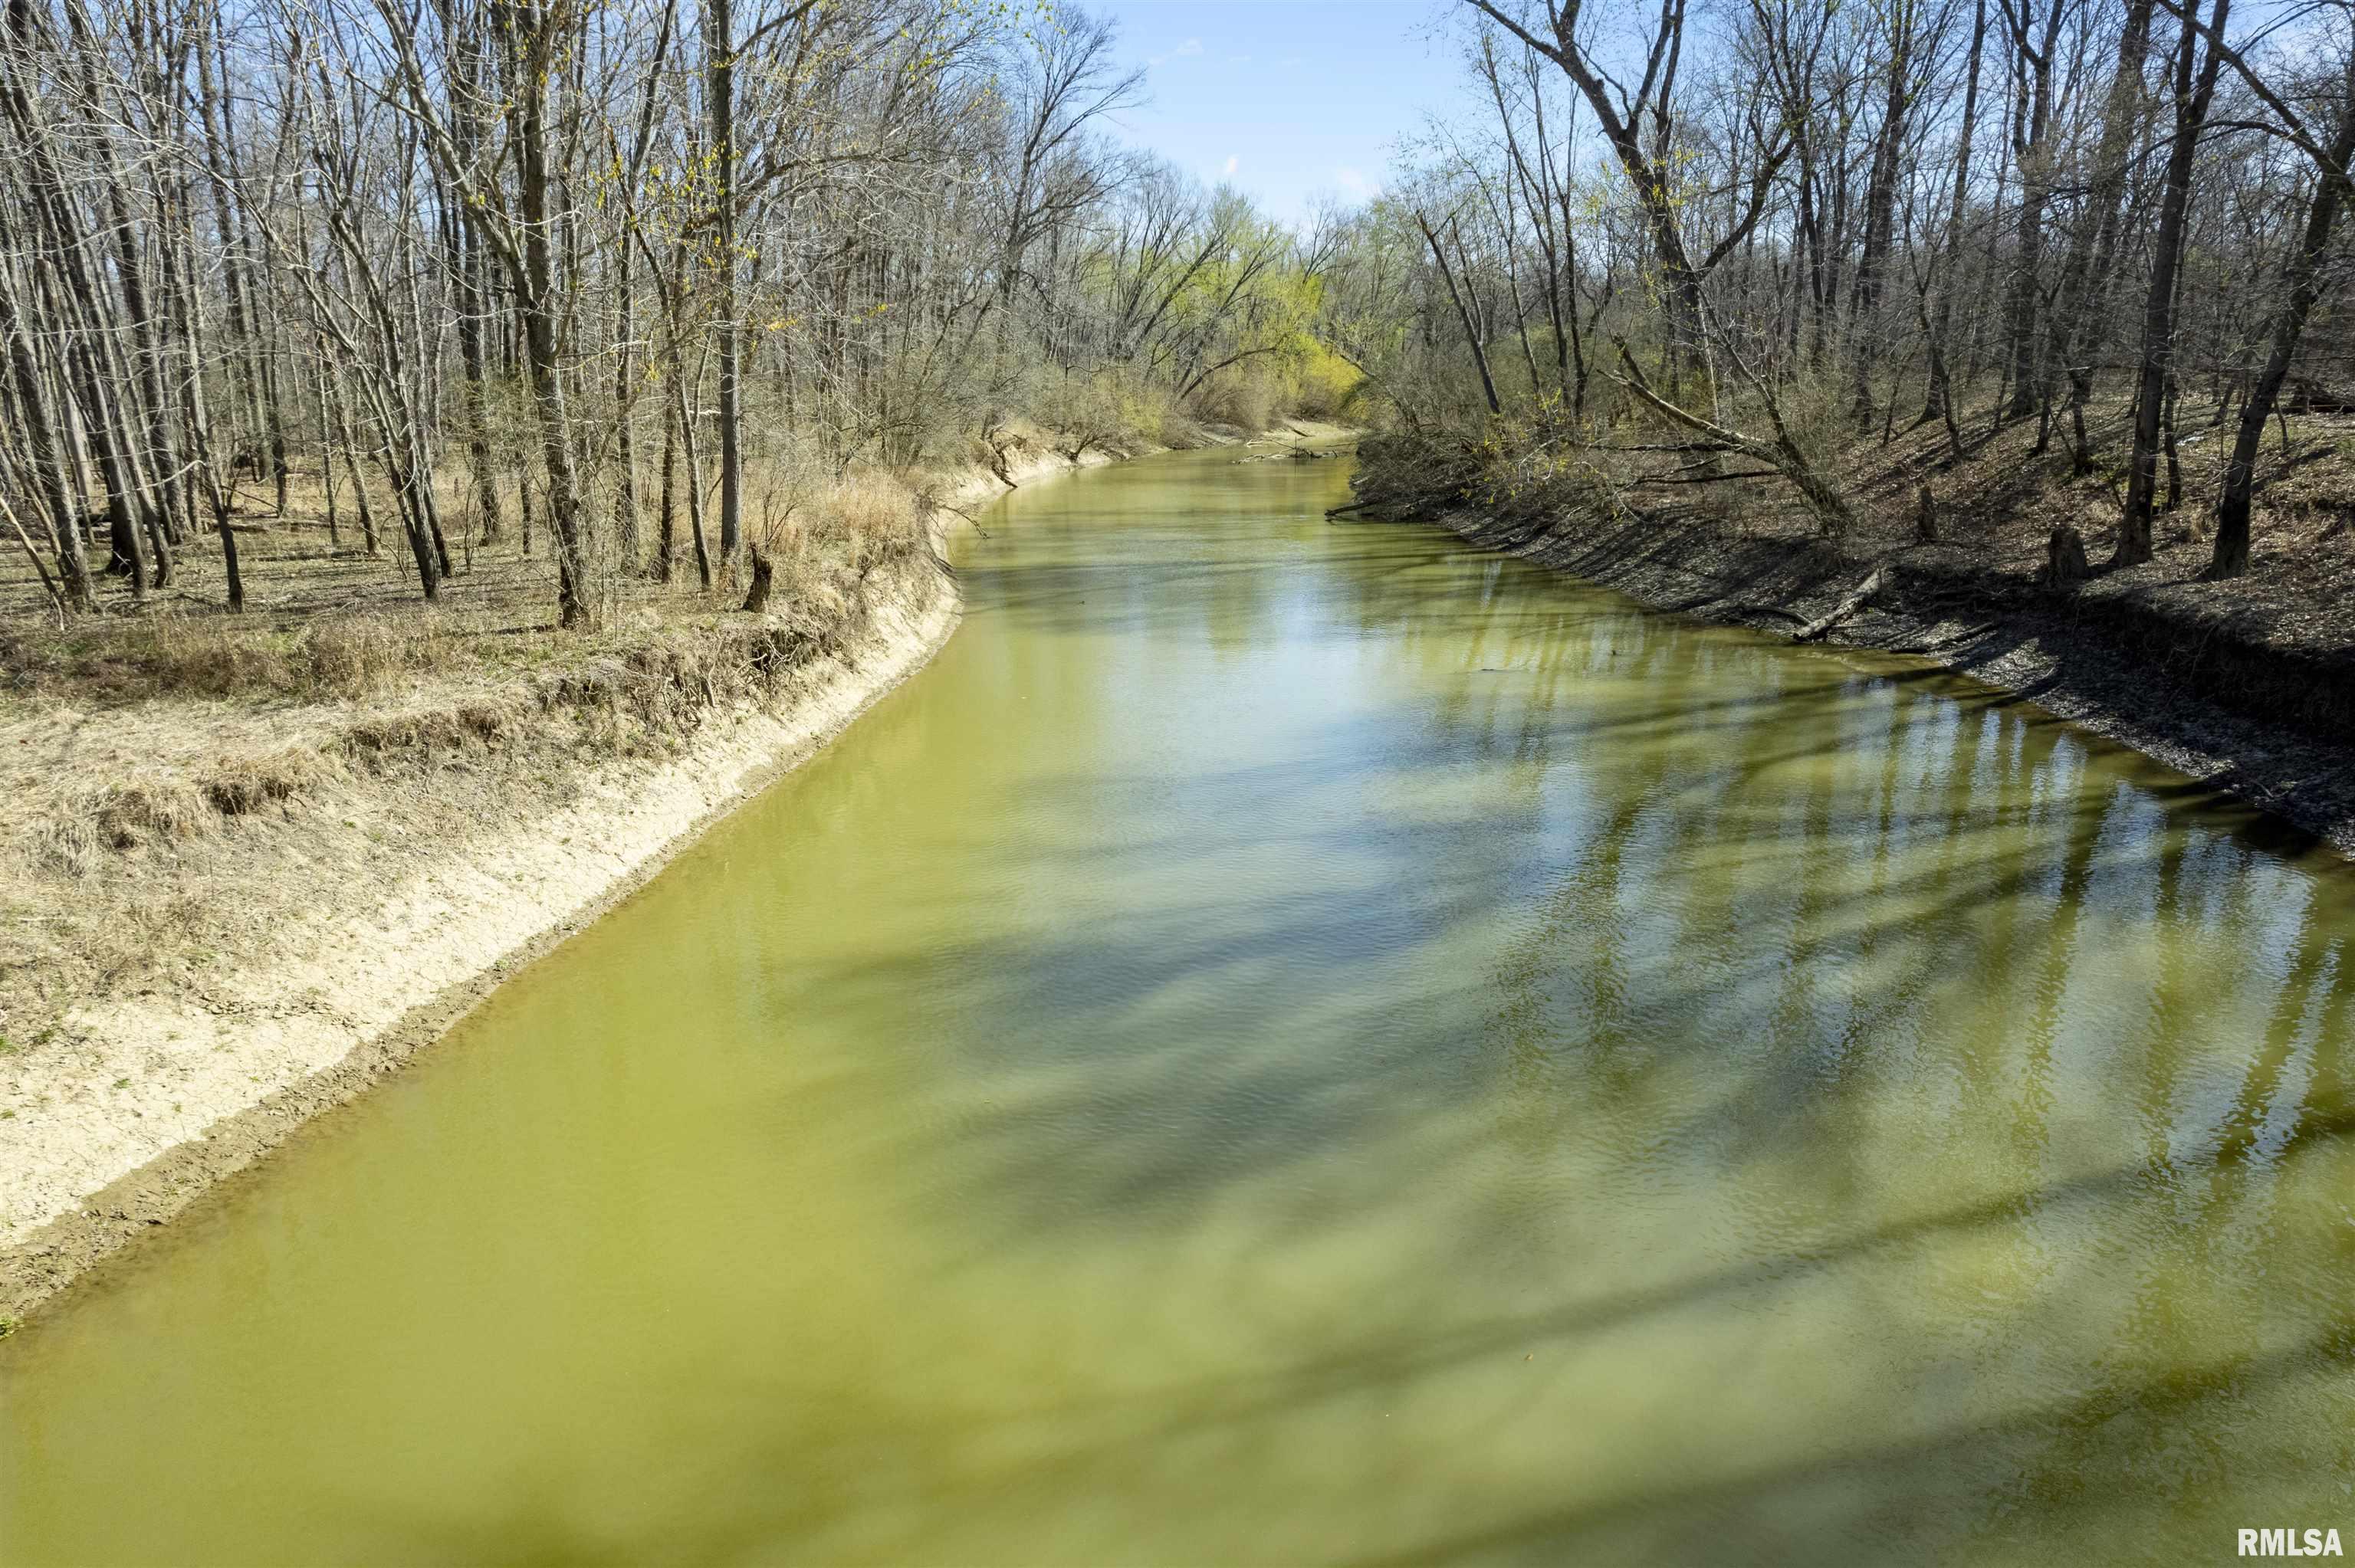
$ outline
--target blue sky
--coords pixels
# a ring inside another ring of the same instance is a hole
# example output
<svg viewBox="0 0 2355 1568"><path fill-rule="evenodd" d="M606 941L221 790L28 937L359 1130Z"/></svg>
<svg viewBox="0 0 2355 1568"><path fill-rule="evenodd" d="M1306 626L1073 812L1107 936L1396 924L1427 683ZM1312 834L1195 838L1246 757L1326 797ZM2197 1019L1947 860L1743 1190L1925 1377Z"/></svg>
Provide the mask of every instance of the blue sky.
<svg viewBox="0 0 2355 1568"><path fill-rule="evenodd" d="M1455 94L1455 52L1433 28L1443 8L1433 0L1082 0L1119 21L1122 59L1146 69L1149 101L1117 116L1117 132L1211 182L1229 181L1255 197L1274 216L1294 222L1305 217L1319 193L1359 200L1380 185L1399 137L1420 131L1426 111L1443 107Z"/></svg>

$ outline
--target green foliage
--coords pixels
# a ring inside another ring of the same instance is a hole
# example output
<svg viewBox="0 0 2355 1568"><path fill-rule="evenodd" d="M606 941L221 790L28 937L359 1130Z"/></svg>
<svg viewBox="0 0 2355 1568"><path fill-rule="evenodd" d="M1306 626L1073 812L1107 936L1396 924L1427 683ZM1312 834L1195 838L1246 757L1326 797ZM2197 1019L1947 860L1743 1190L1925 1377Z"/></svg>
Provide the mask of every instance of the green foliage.
<svg viewBox="0 0 2355 1568"><path fill-rule="evenodd" d="M1291 379L1293 408L1305 417L1319 418L1342 418L1349 417L1359 408L1365 377L1330 347L1311 336L1304 346Z"/></svg>

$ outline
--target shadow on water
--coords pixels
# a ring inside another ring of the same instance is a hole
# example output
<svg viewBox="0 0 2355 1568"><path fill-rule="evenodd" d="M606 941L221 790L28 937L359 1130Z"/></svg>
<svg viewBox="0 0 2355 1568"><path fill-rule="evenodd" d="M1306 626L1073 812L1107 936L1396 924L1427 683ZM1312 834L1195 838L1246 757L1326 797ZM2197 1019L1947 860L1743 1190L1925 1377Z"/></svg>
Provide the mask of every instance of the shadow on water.
<svg viewBox="0 0 2355 1568"><path fill-rule="evenodd" d="M1976 1071L1985 1052L1961 999L2000 975L2024 974L2030 994L2009 1046L2049 1054L2062 1022L2048 984L2075 959L2082 908L2100 889L2109 921L2156 921L2193 903L2214 907L2217 937L2249 944L2264 909L2235 846L2192 849L2167 833L2105 834L2116 798L2080 791L2055 808L1966 812L1934 805L1814 827L1803 852L1777 848L1766 833L1728 831L1721 801L1646 789L1615 812L1532 901L1534 916L1482 966L1419 988L1412 1008L1396 1008L1361 971L1400 966L1507 899L1521 869L1467 851L1507 824L1429 821L1381 826L1382 852L1418 874L1412 902L1330 892L1213 896L1054 943L973 941L952 952L894 955L829 973L826 983L879 996L923 989L943 970L990 976L1036 1025L1016 1038L967 1041L955 1059L964 1072L1094 1069L966 1129L978 1166L954 1174L1028 1199L996 1206L1007 1223L1068 1224L1075 1214L1124 1225L1155 1210L1189 1208L1227 1180L1322 1162L1362 1136L1372 1114L1430 1115L1449 1098L1491 1096L1501 1063L1524 1048L1582 1058L1593 1070L1581 1110L1607 1085L1630 1094L1647 1073L1699 1074L1721 1089L1665 1132L1738 1159L1802 1155L1851 1097L1882 1094L1874 1058L1945 1054L1958 1075ZM2206 1040L2260 1078L2303 1024L2313 1026L2341 1084L2355 985L2340 937L2294 944L2285 969L2251 944L2239 991L2224 981L2176 1014L2128 1021L2137 1053L2108 1065L2115 1077L2145 1085L2176 1035ZM1238 809L1224 823L1106 844L1020 843L1017 853L1060 880L1120 879L1122 863L1237 863L1270 851L1310 861L1363 847L1364 827L1270 828L1259 797L1278 782L1252 769L1221 781ZM1673 842L1744 846L1712 857L1723 887L1696 895L1627 851L1646 810L1667 813L1657 834ZM1250 1000L1215 1027L1167 1031L1152 1005L1178 986ZM1896 830L1934 836L1935 863L1910 872L1838 879L1830 868L1872 865ZM2227 1166L2256 1149L2257 1107L2236 1104L2207 1130L2208 1162ZM2269 1156L2345 1129L2343 1106L2307 1104L2267 1145ZM1346 1061L1254 1049L1261 1038L1337 1029L1351 1048ZM1774 899L1797 914L1785 940L1745 940ZM1666 933L1607 912L1633 906L1678 913ZM2103 1183L2176 1170L2170 1153L2101 1177ZM1870 961L1870 985L1847 990L1838 971ZM1121 784L1100 779L1071 786L1098 795ZM2322 924L2344 926L2344 904L2334 898ZM1793 989L1841 1004L1828 1016Z"/></svg>
<svg viewBox="0 0 2355 1568"><path fill-rule="evenodd" d="M1769 1452L1605 1489L1573 1506L1537 1509L1405 1541L1348 1562L1562 1561L1564 1555L1629 1552L1655 1562L1813 1563L1902 1560L2003 1542L2038 1562L2056 1539L2090 1532L2117 1547L2074 1560L2177 1562L2172 1546L2144 1550L2153 1513L2180 1499L2188 1477L2158 1457L2169 1436L2221 1422L2278 1389L2355 1372L2355 1308L2343 1303L2294 1341L2117 1371L2086 1386L2023 1394L2006 1409L1784 1456ZM1821 1246L1560 1308L1450 1325L1437 1298L1401 1302L1400 1317L1439 1308L1430 1322L1291 1361L1075 1402L1043 1402L976 1413L911 1408L838 1439L840 1470L905 1462L880 1435L898 1422L918 1423L955 1442L1010 1438L1025 1457L975 1477L947 1469L921 1478L928 1516L984 1519L1016 1497L1112 1498L1172 1455L1227 1451L1247 1463L1307 1411L1395 1407L1475 1368L1518 1370L1534 1357L1554 1360L1646 1319L1672 1321L1726 1298L1772 1298L1823 1275L1945 1237L2004 1233L2025 1213L2061 1203L2109 1201L2145 1183L2147 1171L2124 1169L2064 1185L1911 1217ZM514 1498L503 1517L452 1520L446 1532L420 1534L414 1514L386 1523L426 1552L518 1563L764 1562L847 1499L814 1498L804 1446L732 1455L730 1470L709 1478L715 1505L635 1539L577 1528L566 1499ZM2302 1519L2341 1499L2333 1477L2236 1477L2245 1512L2289 1507ZM923 1553L930 1531L920 1525L879 1543L884 1554ZM744 1390L746 1399L791 1401L790 1384ZM2309 1137L2339 1139L2355 1122L2344 1113ZM1495 1396L1489 1414L1508 1421L1516 1399Z"/></svg>
<svg viewBox="0 0 2355 1568"><path fill-rule="evenodd" d="M2313 1342L2163 1372L2081 1395L2026 1404L2004 1415L1783 1460L1764 1455L1737 1468L1615 1492L1585 1505L1541 1510L1399 1542L1394 1548L1331 1560L1358 1564L1593 1561L1595 1553L1636 1552L1605 1560L1702 1563L1794 1563L1941 1560L1956 1552L2043 1563L2059 1519L2077 1536L2107 1543L2069 1560L2163 1564L2185 1560L2171 1543L2147 1547L2150 1516L2171 1499L2124 1461L2100 1469L2077 1463L2040 1468L2037 1457L2071 1437L2128 1422L2153 1436L2171 1424L2196 1424L2274 1388L2355 1363L2355 1335L2343 1328ZM416 1560L559 1565L767 1563L798 1555L779 1548L810 1520L786 1480L803 1456L788 1448L751 1466L723 1503L689 1523L624 1539L578 1525L565 1499L517 1497L503 1512L421 1531L415 1515L386 1520L386 1538L404 1541ZM1217 1439L1220 1426L1249 1424L1264 1410L1391 1393L1431 1366L1369 1355L1270 1377L1231 1404L1216 1388L1156 1391L1146 1416L1108 1439L1093 1426L1088 1449L1065 1448L1034 1458L1012 1482L1001 1473L980 1484L935 1479L931 1499L938 1510L986 1517L1012 1489L1086 1494L1171 1445ZM1921 1527L1948 1515L1959 1494L1987 1488L2006 1494L2004 1508L1950 1535ZM2337 1517L2291 1492L2286 1502L2300 1517ZM923 1541L891 1538L881 1552L922 1551ZM1516 1343L1542 1343L1552 1335L1535 1330ZM1236 1561L1276 1561L1244 1552Z"/></svg>
<svg viewBox="0 0 2355 1568"><path fill-rule="evenodd" d="M446 1322L393 1345L395 1394L317 1418L371 1437L432 1481L385 1499L365 1475L240 1453L236 1507L285 1475L334 1492L343 1534L400 1558L521 1562L1460 1561L1795 1563L2167 1561L2230 1549L2224 1521L2328 1523L2355 1472L2355 885L2311 844L2019 703L1936 672L1676 622L1417 533L1324 530L1316 481L1199 466L1201 484L1153 487L1147 469L1025 496L962 565L973 620L926 678L485 1012L474 1039L299 1172L344 1196L183 1249L132 1373L93 1357L49 1390L135 1389L159 1431L190 1431L178 1364L218 1357L206 1398L297 1404L265 1329L319 1315L292 1292L331 1255L352 1317L438 1267ZM460 1374L444 1338L496 1334L521 1348ZM201 1452L146 1472L211 1496L218 1468Z"/></svg>
<svg viewBox="0 0 2355 1568"><path fill-rule="evenodd" d="M1460 1476L1465 1517L1352 1560L1881 1561L1922 1551L2036 1558L2060 1541L2109 1541L2118 1560L2177 1555L2151 1521L2197 1497L2209 1515L2337 1496L2338 1478L2234 1454L2232 1431L2289 1393L2346 1414L2355 1334L2346 1239L2279 1214L2346 1172L2355 1013L2349 878L2296 835L2006 697L1937 672L1767 651L1741 634L1683 626L1523 582L1449 599L1424 579L1479 580L1492 562L1395 545L1316 556L1348 588L1310 618L1421 676L1425 701L1324 715L1284 754L1186 774L1112 766L1030 769L991 847L1035 886L1100 894L1103 920L993 932L986 889L913 888L927 939L839 958L794 987L860 1004L948 991L994 1022L943 1037L934 1066L956 1105L900 1195L911 1224L938 1226L933 1277L988 1276L1108 1237L1161 1239L1149 1265L1191 1276L1188 1299L1228 1298L1250 1350L1199 1374L1123 1388L1051 1388L973 1408L885 1406L829 1435L834 1460L814 1478L805 1431L733 1458L690 1531L622 1542L567 1535L563 1500L453 1527L449 1544L504 1541L516 1561L748 1560L861 1504L860 1467L907 1467L903 1433L1016 1457L977 1467L915 1461L923 1508L865 1543L879 1555L923 1555L942 1520L1018 1519L1041 1498L1119 1498L1150 1474L1182 1496L1199 1473L1252 1499L1251 1467L1346 1428L1369 1466L1445 1467L1348 1416L1457 1400L1503 1429L1575 1413L1577 1390L1522 1369L1653 1349L1678 1398L1701 1394L1684 1341L1788 1314L1828 1313L1828 1352L1852 1316L1918 1348L1859 1351L1932 1384L1990 1361L2049 1368L1851 1431L1564 1485L1572 1500L1487 1498ZM1119 556L967 573L977 604L1053 637L1192 639L1209 599L1266 636L1286 591L1252 554L1136 567ZM1313 1344L1265 1301L1261 1262L1395 1213L1406 1218L1379 1303L1358 1302ZM1957 1315L1944 1273L1991 1250L2033 1282ZM2319 1246L2296 1268L2233 1270L2236 1237L2286 1229ZM1708 1245L1630 1255L1612 1210L1637 1239L1666 1218L1727 1224ZM1566 1229L1515 1206L1512 1168L1549 1166L1533 1206L1604 1205ZM1509 1263L1518 1232L1596 1258L1593 1272ZM1210 1248L1203 1216L1250 1208L1250 1254ZM753 1385L746 1400L826 1401L822 1383Z"/></svg>

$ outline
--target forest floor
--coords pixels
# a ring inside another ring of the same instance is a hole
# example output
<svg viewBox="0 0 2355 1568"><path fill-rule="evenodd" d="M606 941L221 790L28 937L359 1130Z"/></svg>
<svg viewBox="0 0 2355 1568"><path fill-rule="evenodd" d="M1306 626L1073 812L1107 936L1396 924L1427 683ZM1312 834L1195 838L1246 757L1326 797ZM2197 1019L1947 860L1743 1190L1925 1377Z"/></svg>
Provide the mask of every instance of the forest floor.
<svg viewBox="0 0 2355 1568"><path fill-rule="evenodd" d="M625 583L593 633L556 630L554 570L544 551L483 546L429 609L403 561L360 553L348 525L338 547L306 508L242 538L250 609L227 617L218 554L186 550L175 586L133 614L123 585L107 581L108 611L59 628L25 562L0 588L0 1321L12 1319L431 1042L502 979L634 888L719 815L814 751L944 642L958 617L954 578L938 566L940 535L1005 486L979 467L923 481L932 515L911 546L776 534L777 588L766 614L741 613L741 585L698 593L691 556L671 584ZM1022 483L1079 466L1040 442L1012 459Z"/></svg>
<svg viewBox="0 0 2355 1568"><path fill-rule="evenodd" d="M1370 515L1431 516L1481 545L1524 556L1663 609L1795 636L1832 614L1878 574L1872 592L1828 630L1832 642L1923 656L2157 758L2213 793L2234 796L2355 854L2355 417L2294 415L2265 442L2250 574L2221 584L2198 581L2210 557L2209 519L2232 428L2192 425L2180 440L2181 503L2157 518L2155 559L2138 567L2104 572L2121 515L2127 410L2115 403L2091 410L2096 472L2075 478L2062 433L2039 455L2033 418L1995 429L1988 406L1970 409L1959 463L1939 425L1858 441L1838 455L1857 524L1832 538L1776 480L1632 491L1635 510L1607 519L1587 510L1485 500L1483 484L1434 485L1427 460L1367 442L1358 482ZM2044 584L2049 536L2063 523L2081 533L2096 576L2070 590ZM1938 542L1916 542L1921 486L1935 502Z"/></svg>

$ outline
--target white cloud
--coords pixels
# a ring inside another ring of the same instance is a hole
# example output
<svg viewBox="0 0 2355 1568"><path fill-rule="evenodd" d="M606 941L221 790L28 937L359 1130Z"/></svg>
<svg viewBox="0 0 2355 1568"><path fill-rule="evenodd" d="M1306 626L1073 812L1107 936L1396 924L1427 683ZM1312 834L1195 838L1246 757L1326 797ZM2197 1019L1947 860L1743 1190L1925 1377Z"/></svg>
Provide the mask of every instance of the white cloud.
<svg viewBox="0 0 2355 1568"><path fill-rule="evenodd" d="M1231 177L1236 174L1239 166L1239 155L1231 155L1225 162L1222 172L1223 175Z"/></svg>
<svg viewBox="0 0 2355 1568"><path fill-rule="evenodd" d="M1379 186L1360 171L1353 167L1342 166L1334 170L1334 177L1341 188L1351 197L1361 200L1370 197L1377 193Z"/></svg>
<svg viewBox="0 0 2355 1568"><path fill-rule="evenodd" d="M1180 56L1200 55L1203 51L1202 42L1197 37L1189 37L1178 47L1174 53Z"/></svg>
<svg viewBox="0 0 2355 1568"><path fill-rule="evenodd" d="M1201 56L1204 51L1204 47L1199 37L1188 37L1170 52L1148 57L1147 63L1149 67L1160 67L1175 57Z"/></svg>

